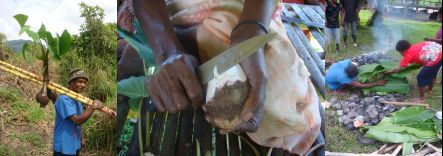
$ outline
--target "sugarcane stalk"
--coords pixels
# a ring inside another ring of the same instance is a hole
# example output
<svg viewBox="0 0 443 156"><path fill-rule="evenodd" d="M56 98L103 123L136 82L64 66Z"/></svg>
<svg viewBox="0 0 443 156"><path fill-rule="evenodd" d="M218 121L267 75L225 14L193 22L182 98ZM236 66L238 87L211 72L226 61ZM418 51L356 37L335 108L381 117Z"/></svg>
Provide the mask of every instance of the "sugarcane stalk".
<svg viewBox="0 0 443 156"><path fill-rule="evenodd" d="M0 69L20 77L24 79L29 80L39 85L43 85L44 82L43 82L42 78L32 73L23 70L7 63L2 61L0 61ZM76 100L81 102L82 103L87 105L92 106L93 102L93 100L62 86L53 82L49 81L48 85L46 86L50 89L53 90L58 93L63 94ZM104 113L106 113L112 116L113 116L117 115L115 111L106 107L103 107L103 108L99 110Z"/></svg>

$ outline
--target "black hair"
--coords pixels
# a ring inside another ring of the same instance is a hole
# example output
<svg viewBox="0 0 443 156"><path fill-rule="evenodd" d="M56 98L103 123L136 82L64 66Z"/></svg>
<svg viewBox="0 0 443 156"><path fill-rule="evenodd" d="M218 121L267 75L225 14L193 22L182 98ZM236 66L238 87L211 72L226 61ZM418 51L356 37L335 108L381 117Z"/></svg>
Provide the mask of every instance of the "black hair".
<svg viewBox="0 0 443 156"><path fill-rule="evenodd" d="M442 13L442 7L440 7L438 13L439 14L441 15Z"/></svg>
<svg viewBox="0 0 443 156"><path fill-rule="evenodd" d="M411 44L406 40L401 40L397 42L396 46L396 50L400 52L401 53L410 48L411 46Z"/></svg>
<svg viewBox="0 0 443 156"><path fill-rule="evenodd" d="M357 66L351 63L346 69L347 70L345 70L349 78L353 78L357 76L359 72Z"/></svg>

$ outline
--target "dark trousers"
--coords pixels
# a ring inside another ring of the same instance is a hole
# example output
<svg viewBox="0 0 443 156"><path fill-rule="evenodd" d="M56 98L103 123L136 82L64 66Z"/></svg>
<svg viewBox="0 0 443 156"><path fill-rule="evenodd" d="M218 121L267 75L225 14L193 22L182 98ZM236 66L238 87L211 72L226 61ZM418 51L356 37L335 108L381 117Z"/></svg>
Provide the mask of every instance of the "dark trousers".
<svg viewBox="0 0 443 156"><path fill-rule="evenodd" d="M348 27L352 28L351 29L351 35L354 42L356 42L357 35L357 31L356 29L357 25L357 21L345 21L345 25L343 27L343 37L345 44L347 41L348 31Z"/></svg>
<svg viewBox="0 0 443 156"><path fill-rule="evenodd" d="M80 150L77 150L75 155L67 155L60 152L58 152L54 151L53 156L79 156Z"/></svg>

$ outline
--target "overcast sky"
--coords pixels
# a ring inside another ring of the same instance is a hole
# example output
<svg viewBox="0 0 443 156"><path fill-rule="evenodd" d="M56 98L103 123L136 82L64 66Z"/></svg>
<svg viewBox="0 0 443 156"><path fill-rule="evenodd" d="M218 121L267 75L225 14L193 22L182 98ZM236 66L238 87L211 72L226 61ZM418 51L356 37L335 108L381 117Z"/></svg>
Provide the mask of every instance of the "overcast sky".
<svg viewBox="0 0 443 156"><path fill-rule="evenodd" d="M95 6L96 5L104 9L105 13L104 22L117 22L117 1L113 0L0 0L0 33L6 34L8 40L23 39L30 39L26 34L18 35L20 27L16 20L12 17L16 14L22 13L29 16L28 20L26 24L31 26L31 30L37 31L43 22L45 25L47 30L53 33L57 33L61 34L65 28L72 34L78 34L80 27L85 21L80 16L80 8L78 4L81 2L85 2L86 4Z"/></svg>

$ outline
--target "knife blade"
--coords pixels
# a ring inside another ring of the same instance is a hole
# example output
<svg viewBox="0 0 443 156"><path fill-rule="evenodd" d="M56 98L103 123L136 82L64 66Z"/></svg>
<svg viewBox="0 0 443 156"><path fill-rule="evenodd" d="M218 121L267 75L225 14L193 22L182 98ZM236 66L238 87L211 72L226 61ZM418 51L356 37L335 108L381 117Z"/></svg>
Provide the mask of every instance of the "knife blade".
<svg viewBox="0 0 443 156"><path fill-rule="evenodd" d="M214 69L217 68L217 73L221 74L237 64L238 64L243 60L254 53L260 48L261 48L268 42L274 38L278 34L274 33L268 33L268 34L256 36L233 46L224 51L218 55L212 58L198 67L197 72L199 78L202 84L207 84L210 80L214 78Z"/></svg>

